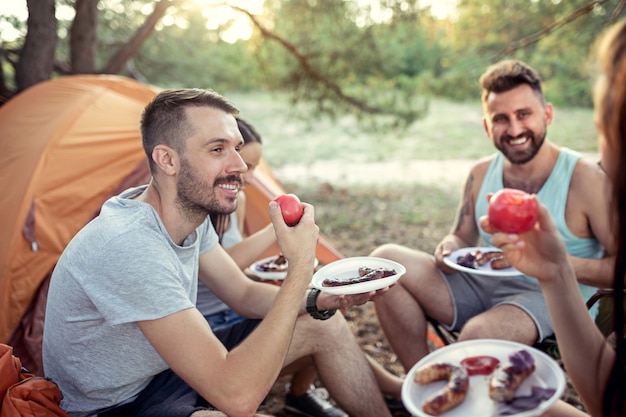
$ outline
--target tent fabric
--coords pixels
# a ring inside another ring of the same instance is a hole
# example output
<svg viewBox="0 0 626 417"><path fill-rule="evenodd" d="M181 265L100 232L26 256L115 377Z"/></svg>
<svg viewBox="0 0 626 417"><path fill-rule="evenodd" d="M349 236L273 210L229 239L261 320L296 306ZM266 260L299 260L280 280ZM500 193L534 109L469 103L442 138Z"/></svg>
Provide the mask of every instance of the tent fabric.
<svg viewBox="0 0 626 417"><path fill-rule="evenodd" d="M0 219L0 340L5 342L45 276L53 267L62 250L72 237L93 215L104 199L145 157L138 138L140 114L146 103L157 93L157 89L121 77L111 76L70 76L40 83L22 92L0 108L0 131L3 151L0 155L0 205L2 212Z"/></svg>
<svg viewBox="0 0 626 417"><path fill-rule="evenodd" d="M64 77L40 83L19 94L0 108L0 141L2 148L0 155L0 244L0 343L6 343L30 305L45 303L46 280L65 246L78 230L97 214L103 202L120 189L145 183L149 175L140 137L139 122L142 110L159 90L155 88L124 77L96 75L77 75ZM248 233L254 232L269 222L267 207L270 200L285 191L264 162L262 168L255 171L254 183L246 189L248 219L246 223ZM329 263L343 256L321 235L316 254L321 263ZM36 325L24 325L23 319L19 327L39 331ZM28 314L34 318L42 315ZM42 288L45 296L38 293Z"/></svg>

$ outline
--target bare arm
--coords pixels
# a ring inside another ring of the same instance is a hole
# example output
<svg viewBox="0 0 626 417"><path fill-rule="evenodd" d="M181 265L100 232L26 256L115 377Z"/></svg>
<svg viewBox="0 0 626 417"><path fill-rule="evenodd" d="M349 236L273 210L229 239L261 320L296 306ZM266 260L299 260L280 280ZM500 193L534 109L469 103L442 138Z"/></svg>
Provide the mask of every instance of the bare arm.
<svg viewBox="0 0 626 417"><path fill-rule="evenodd" d="M447 270L451 270L443 263L443 258L459 248L471 246L475 246L478 241L479 235L478 228L474 219L476 197L477 197L484 175L486 168L482 162L480 162L473 167L468 176L465 183L463 192L452 229L449 234L443 238L436 248L434 253L437 265L440 269Z"/></svg>
<svg viewBox="0 0 626 417"><path fill-rule="evenodd" d="M585 284L603 288L611 287L615 256L615 245L612 235L612 230L610 210L610 179L598 165L586 160L580 160L577 165L573 174L566 210L566 217L569 229L576 235L582 238L596 238L605 249L606 255L601 259L592 259L570 256L569 260L574 268L578 281Z"/></svg>
<svg viewBox="0 0 626 417"><path fill-rule="evenodd" d="M187 309L157 320L140 322L139 325L147 338L172 369L212 404L228 415L252 415L275 381L283 365L290 343L296 319L302 310L304 295L310 281L318 232L318 228L314 223L312 206L307 206L303 217L297 227L289 228L283 223L279 207L274 202L270 207L270 215L275 225L279 222L279 237L286 255L290 261L288 275L281 288L252 282L241 271L219 246L202 256L200 270L204 280L210 284L220 276L222 281L228 281L229 285L217 285L218 290L228 287L236 288L227 294L243 311L247 308L253 311L267 309L264 321L237 347L228 352L212 334L208 325L197 309ZM245 307L246 303L257 304L257 307ZM229 274L234 278L224 278L224 274Z"/></svg>
<svg viewBox="0 0 626 417"><path fill-rule="evenodd" d="M276 242L276 238L273 226L271 223L262 229L251 235L245 238L240 242L226 249L226 251L235 261L239 267L239 268L243 270L259 258L270 246Z"/></svg>
<svg viewBox="0 0 626 417"><path fill-rule="evenodd" d="M486 216L481 219L481 224L484 229L493 232L492 243L502 249L510 262L523 273L537 278L542 289L553 324L565 366L569 376L591 415L600 415L602 396L610 370L615 360L614 350L609 346L588 312L580 293L574 269L569 262L564 244L545 206L541 205L539 222L532 231L519 235L499 233L491 227Z"/></svg>

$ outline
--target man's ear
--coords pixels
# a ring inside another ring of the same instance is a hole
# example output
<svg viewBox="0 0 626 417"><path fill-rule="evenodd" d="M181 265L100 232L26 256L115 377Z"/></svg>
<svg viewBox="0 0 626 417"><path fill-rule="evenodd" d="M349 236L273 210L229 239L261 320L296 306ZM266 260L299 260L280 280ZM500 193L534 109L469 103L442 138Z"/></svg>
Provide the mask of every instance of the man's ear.
<svg viewBox="0 0 626 417"><path fill-rule="evenodd" d="M171 148L163 144L158 144L153 150L152 154L152 158L155 163L159 168L164 173L169 176L175 175L178 171L179 164L178 156L176 152Z"/></svg>
<svg viewBox="0 0 626 417"><path fill-rule="evenodd" d="M553 107L551 103L546 103L545 107L545 111L546 123L548 125L552 124L553 118Z"/></svg>
<svg viewBox="0 0 626 417"><path fill-rule="evenodd" d="M489 136L489 131L487 123L487 119L485 118L483 118L483 125L484 129L488 136Z"/></svg>

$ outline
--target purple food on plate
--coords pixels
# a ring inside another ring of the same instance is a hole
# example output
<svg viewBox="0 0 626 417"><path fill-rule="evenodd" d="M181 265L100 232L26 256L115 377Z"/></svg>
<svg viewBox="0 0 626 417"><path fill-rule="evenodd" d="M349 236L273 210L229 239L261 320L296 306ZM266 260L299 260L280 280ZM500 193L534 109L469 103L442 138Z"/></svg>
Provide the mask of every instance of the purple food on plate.
<svg viewBox="0 0 626 417"><path fill-rule="evenodd" d="M285 257L281 254L276 257L274 257L265 262L256 265L256 269L260 271L267 272L282 272L287 270L288 263Z"/></svg>
<svg viewBox="0 0 626 417"><path fill-rule="evenodd" d="M456 261L457 264L464 267L474 269L476 269L475 265L476 257L475 255L470 252L468 252L463 256L459 256Z"/></svg>
<svg viewBox="0 0 626 417"><path fill-rule="evenodd" d="M498 402L509 402L513 400L515 396L515 392L525 379L529 377L535 370L535 364L534 359L530 353L526 350L522 349L514 352L509 355L508 362L502 364L494 373L489 383L489 395L492 400Z"/></svg>

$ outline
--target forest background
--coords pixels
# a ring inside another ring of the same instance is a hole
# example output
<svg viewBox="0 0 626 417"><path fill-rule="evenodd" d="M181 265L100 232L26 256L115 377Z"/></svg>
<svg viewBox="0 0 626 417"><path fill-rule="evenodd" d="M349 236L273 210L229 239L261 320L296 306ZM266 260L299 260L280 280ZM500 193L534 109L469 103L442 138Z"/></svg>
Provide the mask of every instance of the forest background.
<svg viewBox="0 0 626 417"><path fill-rule="evenodd" d="M230 97L267 140L266 158L274 168L293 163L312 165L317 159L361 162L418 158L441 159L476 158L491 150L482 130L478 78L488 65L505 58L520 58L536 68L543 77L546 97L558 108L557 121L566 109L570 117L551 131L550 139L583 152L594 152L596 144L594 126L590 123L591 93L595 70L592 57L594 42L603 30L622 16L626 0L241 0L3 0L0 6L0 105L22 90L38 82L67 74L90 73L122 74L160 87L190 87L211 88ZM374 136L374 141L360 140Z"/></svg>
<svg viewBox="0 0 626 417"><path fill-rule="evenodd" d="M314 204L319 227L346 256L366 255L378 244L394 241L431 252L451 225L468 164L494 150L483 129L478 78L490 63L509 58L522 59L537 69L543 78L546 98L556 106L554 125L548 129L548 139L596 158L597 134L594 127L591 95L595 72L593 55L596 38L611 24L624 16L625 0L255 0L0 0L0 106L31 85L59 76L84 73L121 74L162 88L183 87L211 88L229 97L241 110L242 116L252 122L264 138L264 156L287 190ZM364 348L393 371L400 371L376 323L369 305L347 313ZM578 405L574 392L567 399Z"/></svg>

